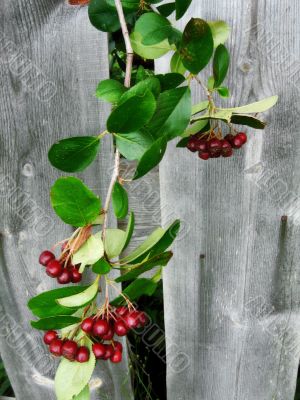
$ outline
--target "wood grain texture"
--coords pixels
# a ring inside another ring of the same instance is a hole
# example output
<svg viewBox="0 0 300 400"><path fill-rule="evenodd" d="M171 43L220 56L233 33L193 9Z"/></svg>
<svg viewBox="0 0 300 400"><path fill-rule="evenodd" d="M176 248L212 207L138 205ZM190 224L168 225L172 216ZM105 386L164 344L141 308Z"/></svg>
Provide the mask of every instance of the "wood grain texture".
<svg viewBox="0 0 300 400"><path fill-rule="evenodd" d="M175 144L170 146L160 169L161 204L163 223L170 219L170 214L181 219L184 226L181 238L175 243L173 263L165 270L164 283L166 334L168 352L168 400L293 400L300 352L299 275L299 197L300 193L299 178L299 89L300 27L296 22L300 16L300 8L298 0L284 1L261 0L257 1L222 0L194 1L185 19L197 16L210 20L223 19L231 23L233 30L229 45L232 55L232 63L228 84L233 93L230 104L241 104L275 94L281 96L278 106L266 116L269 122L265 133L248 129L250 140L245 149L237 152L233 158L204 162L185 150L175 149ZM189 366L180 371L175 359L180 350L189 358ZM193 97L196 102L204 98L199 88L193 88ZM157 63L157 71L167 71L167 60Z"/></svg>
<svg viewBox="0 0 300 400"><path fill-rule="evenodd" d="M26 305L30 297L57 286L55 281L48 278L36 262L40 251L67 237L71 231L54 215L49 203L49 188L61 174L49 165L47 158L48 148L59 138L71 136L96 134L105 128L108 107L99 103L93 95L96 85L100 80L108 77L107 36L95 30L89 23L86 8L70 7L62 0L11 0L0 3L0 128L0 165L1 169L0 199L1 231L0 274L1 287L0 296L1 321L0 352L18 400L40 399L49 400L55 398L53 383L57 362L51 358L42 342L42 335L31 328L29 322L32 317ZM126 355L124 362L117 367L99 363L92 381L92 398L103 399L126 400L132 398ZM103 140L100 158L80 177L103 198L109 181L113 159L111 138L107 137ZM115 226L114 218L110 218L111 225Z"/></svg>

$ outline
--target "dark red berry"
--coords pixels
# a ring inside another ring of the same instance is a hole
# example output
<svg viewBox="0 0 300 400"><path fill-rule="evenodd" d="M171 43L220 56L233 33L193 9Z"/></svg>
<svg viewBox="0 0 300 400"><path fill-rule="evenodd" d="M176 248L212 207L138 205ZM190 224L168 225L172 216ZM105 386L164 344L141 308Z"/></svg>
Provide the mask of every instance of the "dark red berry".
<svg viewBox="0 0 300 400"><path fill-rule="evenodd" d="M104 360L108 360L114 353L114 349L112 345L105 345L105 353L103 357Z"/></svg>
<svg viewBox="0 0 300 400"><path fill-rule="evenodd" d="M198 139L195 137L191 137L188 142L187 145L188 150L190 150L192 152L196 152L198 149Z"/></svg>
<svg viewBox="0 0 300 400"><path fill-rule="evenodd" d="M210 157L210 153L206 152L199 152L199 158L203 159L204 160L208 160Z"/></svg>
<svg viewBox="0 0 300 400"><path fill-rule="evenodd" d="M122 307L118 307L115 312L115 314L119 316L123 316L128 313L128 308L125 306L120 306Z"/></svg>
<svg viewBox="0 0 300 400"><path fill-rule="evenodd" d="M129 329L133 329L138 327L139 325L139 312L137 311L131 311L131 312L127 314L124 318L124 321L126 325Z"/></svg>
<svg viewBox="0 0 300 400"><path fill-rule="evenodd" d="M116 363L120 363L122 360L122 352L118 350L115 350L113 354L110 358L111 362Z"/></svg>
<svg viewBox="0 0 300 400"><path fill-rule="evenodd" d="M71 279L72 283L77 283L81 281L82 279L82 274L74 267L73 267L70 272L71 274Z"/></svg>
<svg viewBox="0 0 300 400"><path fill-rule="evenodd" d="M104 335L102 337L103 340L109 340L113 339L114 334L114 330L113 330L112 326L109 326L109 328L108 332Z"/></svg>
<svg viewBox="0 0 300 400"><path fill-rule="evenodd" d="M141 325L141 326L145 326L148 322L148 317L144 312L140 312L139 315L139 321Z"/></svg>
<svg viewBox="0 0 300 400"><path fill-rule="evenodd" d="M239 132L237 136L243 141L243 143L244 145L247 141L247 137L246 133L242 132Z"/></svg>
<svg viewBox="0 0 300 400"><path fill-rule="evenodd" d="M72 275L71 275L70 271L68 271L65 267L62 271L62 273L60 275L57 279L58 283L63 284L67 284L71 282Z"/></svg>
<svg viewBox="0 0 300 400"><path fill-rule="evenodd" d="M44 343L48 345L50 345L53 340L57 339L58 335L57 337L57 332L53 330L49 330L51 331L46 332L44 336Z"/></svg>
<svg viewBox="0 0 300 400"><path fill-rule="evenodd" d="M79 363L84 363L88 361L89 361L90 355L89 349L87 347L83 346L81 346L80 348L79 346L76 356L76 361L81 362Z"/></svg>
<svg viewBox="0 0 300 400"><path fill-rule="evenodd" d="M114 341L113 346L115 350L119 350L121 352L123 351L123 347L122 343L121 343L118 341Z"/></svg>
<svg viewBox="0 0 300 400"><path fill-rule="evenodd" d="M198 146L197 150L203 152L207 152L208 148L208 142L206 140L202 139L200 140L198 140Z"/></svg>
<svg viewBox="0 0 300 400"><path fill-rule="evenodd" d="M46 272L50 277L55 278L60 276L63 271L63 268L61 264L56 260L51 260L48 264L47 263Z"/></svg>
<svg viewBox="0 0 300 400"><path fill-rule="evenodd" d="M62 354L63 341L59 339L55 339L50 343L49 350L53 355L57 356L61 356Z"/></svg>
<svg viewBox="0 0 300 400"><path fill-rule="evenodd" d="M100 343L95 343L94 345L93 343L92 349L94 354L97 359L103 358L105 354L106 350L106 346Z"/></svg>
<svg viewBox="0 0 300 400"><path fill-rule="evenodd" d="M47 265L50 261L55 259L55 255L51 252L46 250L41 253L39 257L39 263L44 266L48 266Z"/></svg>
<svg viewBox="0 0 300 400"><path fill-rule="evenodd" d="M231 144L232 144L232 147L238 149L242 147L244 143L242 139L237 135L236 135L233 140Z"/></svg>
<svg viewBox="0 0 300 400"><path fill-rule="evenodd" d="M232 134L227 134L224 138L224 140L228 141L231 145L232 143L232 142L235 136Z"/></svg>
<svg viewBox="0 0 300 400"><path fill-rule="evenodd" d="M78 350L78 346L76 342L72 340L68 340L64 342L62 348L62 355L66 358L72 361L73 359L74 361Z"/></svg>
<svg viewBox="0 0 300 400"><path fill-rule="evenodd" d="M208 141L208 150L210 154L211 157L215 158L219 156L220 156L221 152L221 147L222 145L220 140L215 138Z"/></svg>
<svg viewBox="0 0 300 400"><path fill-rule="evenodd" d="M114 329L115 333L119 336L123 336L127 335L128 331L128 329L124 322L121 320L116 320L114 324Z"/></svg>
<svg viewBox="0 0 300 400"><path fill-rule="evenodd" d="M224 140L226 139L222 140L222 148L221 153L223 157L228 157L232 156L233 152L231 144L226 140Z"/></svg>
<svg viewBox="0 0 300 400"><path fill-rule="evenodd" d="M98 321L94 322L93 329L93 333L95 336L99 336L101 337L107 334L109 330L109 325L107 321L105 320L96 320Z"/></svg>
<svg viewBox="0 0 300 400"><path fill-rule="evenodd" d="M91 333L93 328L94 323L94 319L91 317L84 319L81 324L81 328L84 332L89 333Z"/></svg>

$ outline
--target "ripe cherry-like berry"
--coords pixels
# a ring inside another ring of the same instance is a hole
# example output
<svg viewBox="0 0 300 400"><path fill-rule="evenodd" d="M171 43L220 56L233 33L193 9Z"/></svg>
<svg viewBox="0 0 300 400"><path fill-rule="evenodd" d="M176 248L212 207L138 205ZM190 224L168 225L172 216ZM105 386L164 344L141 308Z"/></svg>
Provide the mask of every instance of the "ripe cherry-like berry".
<svg viewBox="0 0 300 400"><path fill-rule="evenodd" d="M50 343L49 350L53 355L57 356L61 356L62 354L63 341L59 339L55 339Z"/></svg>
<svg viewBox="0 0 300 400"><path fill-rule="evenodd" d="M71 274L71 279L72 283L77 283L81 281L82 279L82 274L74 267L73 267L70 272Z"/></svg>
<svg viewBox="0 0 300 400"><path fill-rule="evenodd" d="M121 352L123 351L123 347L122 343L121 343L118 341L114 341L113 346L115 350L119 350Z"/></svg>
<svg viewBox="0 0 300 400"><path fill-rule="evenodd" d="M220 156L221 152L221 147L222 145L220 140L215 138L208 141L208 150L210 154L210 156L215 158L219 156Z"/></svg>
<svg viewBox="0 0 300 400"><path fill-rule="evenodd" d="M46 332L44 336L44 343L48 345L50 345L52 341L58 338L57 333L57 332L53 330L49 330L51 331Z"/></svg>
<svg viewBox="0 0 300 400"><path fill-rule="evenodd" d="M232 134L227 134L224 138L224 140L228 141L231 145L232 143L232 142L235 136Z"/></svg>
<svg viewBox="0 0 300 400"><path fill-rule="evenodd" d="M105 354L106 350L106 346L100 343L95 343L94 345L93 343L92 349L94 354L97 359L103 358Z"/></svg>
<svg viewBox="0 0 300 400"><path fill-rule="evenodd" d="M63 270L63 268L61 264L56 260L52 260L47 264L46 271L46 272L50 277L55 278L60 276Z"/></svg>
<svg viewBox="0 0 300 400"><path fill-rule="evenodd" d="M139 312L137 311L131 311L131 312L127 314L124 318L124 321L126 325L129 329L137 328L139 325Z"/></svg>
<svg viewBox="0 0 300 400"><path fill-rule="evenodd" d="M198 149L196 149L202 152L207 152L208 148L208 142L206 140L202 139L200 140L198 140Z"/></svg>
<svg viewBox="0 0 300 400"><path fill-rule="evenodd" d="M71 282L72 275L71 275L70 271L65 268L62 271L62 272L58 278L57 279L58 283L63 284L67 284Z"/></svg>
<svg viewBox="0 0 300 400"><path fill-rule="evenodd" d="M203 159L204 160L208 160L210 157L210 153L208 152L200 152L199 150L199 158Z"/></svg>
<svg viewBox="0 0 300 400"><path fill-rule="evenodd" d="M192 152L196 152L198 149L198 144L199 140L195 137L192 136L189 140L187 144L187 148Z"/></svg>
<svg viewBox="0 0 300 400"><path fill-rule="evenodd" d="M50 261L55 259L55 255L51 252L46 250L41 253L39 257L39 263L44 266L48 266L47 265Z"/></svg>
<svg viewBox="0 0 300 400"><path fill-rule="evenodd" d="M62 350L62 355L66 358L72 361L73 360L75 359L78 349L78 346L76 342L72 340L67 340L67 341L63 343Z"/></svg>
<svg viewBox="0 0 300 400"><path fill-rule="evenodd" d="M105 353L103 357L104 360L108 360L114 353L114 349L112 345L105 345Z"/></svg>
<svg viewBox="0 0 300 400"><path fill-rule="evenodd" d="M243 143L244 145L247 141L247 137L246 133L242 132L239 132L237 136L243 141Z"/></svg>
<svg viewBox="0 0 300 400"><path fill-rule="evenodd" d="M115 333L119 336L123 336L127 335L128 331L128 329L124 322L121 320L116 320L114 324L114 329Z"/></svg>
<svg viewBox="0 0 300 400"><path fill-rule="evenodd" d="M128 313L128 308L124 306L121 306L117 308L115 312L117 314L115 315L122 316L123 316Z"/></svg>
<svg viewBox="0 0 300 400"><path fill-rule="evenodd" d="M242 138L240 138L237 134L232 141L232 147L238 149L242 147L244 143Z"/></svg>
<svg viewBox="0 0 300 400"><path fill-rule="evenodd" d="M87 347L83 346L81 346L80 348L79 346L76 356L76 361L81 362L79 363L84 363L88 361L89 361L90 355L89 349Z"/></svg>
<svg viewBox="0 0 300 400"><path fill-rule="evenodd" d="M91 317L89 317L82 321L81 325L81 329L85 332L88 333L92 332L93 327L94 323L94 319Z"/></svg>
<svg viewBox="0 0 300 400"><path fill-rule="evenodd" d="M110 358L110 359L112 363L120 363L122 360L122 352L118 350L115 350L113 354Z"/></svg>
<svg viewBox="0 0 300 400"><path fill-rule="evenodd" d="M226 139L222 140L222 148L221 153L223 157L228 157L232 156L233 152L231 144L226 140L224 140Z"/></svg>
<svg viewBox="0 0 300 400"><path fill-rule="evenodd" d="M104 335L102 337L103 340L109 340L113 339L114 334L114 330L113 330L112 326L109 326L109 328L108 332Z"/></svg>
<svg viewBox="0 0 300 400"><path fill-rule="evenodd" d="M109 330L109 325L107 321L105 320L96 320L98 321L94 322L93 329L93 333L95 336L99 336L101 337L107 334Z"/></svg>
<svg viewBox="0 0 300 400"><path fill-rule="evenodd" d="M148 317L144 312L140 312L139 315L139 321L142 326L145 326L148 322Z"/></svg>

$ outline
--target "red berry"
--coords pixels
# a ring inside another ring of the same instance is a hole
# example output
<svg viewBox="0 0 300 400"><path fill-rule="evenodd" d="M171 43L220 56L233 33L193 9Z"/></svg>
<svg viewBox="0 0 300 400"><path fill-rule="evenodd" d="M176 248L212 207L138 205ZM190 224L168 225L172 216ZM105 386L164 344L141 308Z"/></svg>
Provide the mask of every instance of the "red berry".
<svg viewBox="0 0 300 400"><path fill-rule="evenodd" d="M216 158L221 155L221 150L222 144L220 140L215 138L208 141L208 150L210 154L211 157Z"/></svg>
<svg viewBox="0 0 300 400"><path fill-rule="evenodd" d="M99 336L101 337L107 334L109 330L109 325L107 321L105 320L96 320L98 321L94 322L93 329L93 333L95 336Z"/></svg>
<svg viewBox="0 0 300 400"><path fill-rule="evenodd" d="M121 343L118 341L114 341L114 342L113 346L115 350L119 350L121 352L123 351L123 347L122 343Z"/></svg>
<svg viewBox="0 0 300 400"><path fill-rule="evenodd" d="M83 346L80 346L78 350L76 356L76 361L81 362L79 363L84 363L88 361L89 361L90 355L89 349L87 347Z"/></svg>
<svg viewBox="0 0 300 400"><path fill-rule="evenodd" d="M99 359L103 357L104 357L106 350L106 346L100 343L94 343L92 347L93 352L96 358Z"/></svg>
<svg viewBox="0 0 300 400"><path fill-rule="evenodd" d="M110 358L111 362L116 363L120 363L122 360L122 352L118 350L115 350L113 354Z"/></svg>
<svg viewBox="0 0 300 400"><path fill-rule="evenodd" d="M76 342L72 340L68 340L63 344L62 349L62 355L66 358L72 361L73 359L74 361L78 350L78 346Z"/></svg>
<svg viewBox="0 0 300 400"><path fill-rule="evenodd" d="M62 271L61 275L57 278L58 283L63 284L67 284L71 282L72 275L71 275L70 271L68 271L65 267Z"/></svg>
<svg viewBox="0 0 300 400"><path fill-rule="evenodd" d="M197 150L203 152L207 152L208 148L208 142L206 140L202 139L200 140L198 140L198 146Z"/></svg>
<svg viewBox="0 0 300 400"><path fill-rule="evenodd" d="M192 152L196 152L198 149L198 139L195 137L191 137L188 142L187 145L188 150L190 150Z"/></svg>
<svg viewBox="0 0 300 400"><path fill-rule="evenodd" d="M114 324L114 329L115 333L119 336L123 336L127 335L128 331L128 329L124 322L121 320L116 320Z"/></svg>
<svg viewBox="0 0 300 400"><path fill-rule="evenodd" d="M94 319L91 317L84 319L81 324L81 328L84 332L88 333L92 332L93 327L94 323Z"/></svg>
<svg viewBox="0 0 300 400"><path fill-rule="evenodd" d="M239 132L237 136L243 141L243 143L244 145L247 141L247 137L246 133L242 132Z"/></svg>
<svg viewBox="0 0 300 400"><path fill-rule="evenodd" d="M102 337L103 340L109 340L113 339L114 333L114 331L112 327L110 325L109 328L108 332L104 335Z"/></svg>
<svg viewBox="0 0 300 400"><path fill-rule="evenodd" d="M46 271L46 272L50 277L55 278L60 276L63 270L63 268L61 264L56 260L52 260L47 264Z"/></svg>
<svg viewBox="0 0 300 400"><path fill-rule="evenodd" d="M74 267L73 267L70 272L71 274L71 279L72 283L77 283L81 281L82 279L82 274Z"/></svg>
<svg viewBox="0 0 300 400"><path fill-rule="evenodd" d="M141 325L141 326L145 326L148 322L148 317L144 312L140 312L139 315L139 321Z"/></svg>
<svg viewBox="0 0 300 400"><path fill-rule="evenodd" d="M131 312L127 314L124 318L124 321L126 325L129 329L137 328L139 325L139 312L137 311L131 311Z"/></svg>
<svg viewBox="0 0 300 400"><path fill-rule="evenodd" d="M53 355L57 356L61 356L62 354L63 341L59 339L55 339L50 343L49 350Z"/></svg>
<svg viewBox="0 0 300 400"><path fill-rule="evenodd" d="M226 140L224 140L226 139L222 140L222 148L221 153L223 157L228 157L232 156L233 152L231 144Z"/></svg>
<svg viewBox="0 0 300 400"><path fill-rule="evenodd" d="M112 345L105 345L105 353L103 357L104 360L108 360L114 353L114 349Z"/></svg>
<svg viewBox="0 0 300 400"><path fill-rule="evenodd" d="M231 145L235 136L232 134L228 134L223 138L230 143Z"/></svg>
<svg viewBox="0 0 300 400"><path fill-rule="evenodd" d="M204 160L208 160L210 157L210 153L206 152L200 152L199 150L199 158L203 159Z"/></svg>
<svg viewBox="0 0 300 400"><path fill-rule="evenodd" d="M47 265L50 261L55 259L55 255L51 252L46 250L41 253L39 257L39 263L44 266L48 266Z"/></svg>
<svg viewBox="0 0 300 400"><path fill-rule="evenodd" d="M237 135L236 135L233 140L232 143L232 147L237 149L241 148L243 144L244 144L242 139Z"/></svg>
<svg viewBox="0 0 300 400"><path fill-rule="evenodd" d="M50 345L53 340L57 339L58 335L57 337L57 332L53 330L49 330L51 331L46 332L44 336L44 343L48 345Z"/></svg>
<svg viewBox="0 0 300 400"><path fill-rule="evenodd" d="M115 312L115 314L119 316L123 316L128 313L128 308L125 306L120 306L122 307L118 307Z"/></svg>

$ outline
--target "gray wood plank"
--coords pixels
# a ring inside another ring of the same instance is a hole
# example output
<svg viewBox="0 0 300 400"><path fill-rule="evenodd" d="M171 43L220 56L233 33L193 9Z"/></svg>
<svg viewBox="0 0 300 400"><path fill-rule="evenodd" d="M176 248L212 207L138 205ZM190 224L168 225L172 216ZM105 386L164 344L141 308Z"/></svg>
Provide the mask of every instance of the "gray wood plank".
<svg viewBox="0 0 300 400"><path fill-rule="evenodd" d="M175 255L171 265L165 270L164 281L166 336L168 352L168 399L173 400L292 400L294 396L299 357L299 233L299 114L297 110L299 96L297 79L299 71L299 24L294 23L299 19L299 2L295 0L275 2L270 0L255 1L207 0L199 2L194 1L187 18L201 16L207 19L225 19L234 27L230 44L233 62L228 85L233 89L232 104L243 103L277 93L280 97L280 104L268 115L269 125L265 133L249 129L250 139L245 150L237 152L234 158L203 162L189 152L170 147L160 170L162 216L165 223L171 213L183 221L185 229L174 247ZM180 350L189 358L189 366L180 370L175 360ZM159 72L166 70L166 60L157 64ZM201 98L199 89L195 87L193 96L196 101ZM280 219L284 215L288 215L288 220Z"/></svg>
<svg viewBox="0 0 300 400"><path fill-rule="evenodd" d="M0 352L15 392L17 399L54 399L53 380L57 363L49 355L41 340L41 334L31 328L29 322L32 316L25 306L30 297L42 291L56 287L55 282L47 277L37 262L39 252L69 235L69 229L56 218L49 204L49 187L61 174L50 167L47 158L47 150L54 141L65 136L95 134L104 129L108 107L98 103L93 94L98 81L108 76L107 36L96 31L89 23L86 8L70 7L62 0L48 1L35 1L11 0L0 4L0 45L1 59L0 70L1 182L0 204L1 214L0 295L1 319ZM125 358L125 362L116 367L105 363L99 364L93 380L93 398L131 399L129 372ZM100 158L86 172L80 175L88 185L103 197L107 188L112 162L112 144L110 138L104 138ZM113 217L110 224L115 225Z"/></svg>

